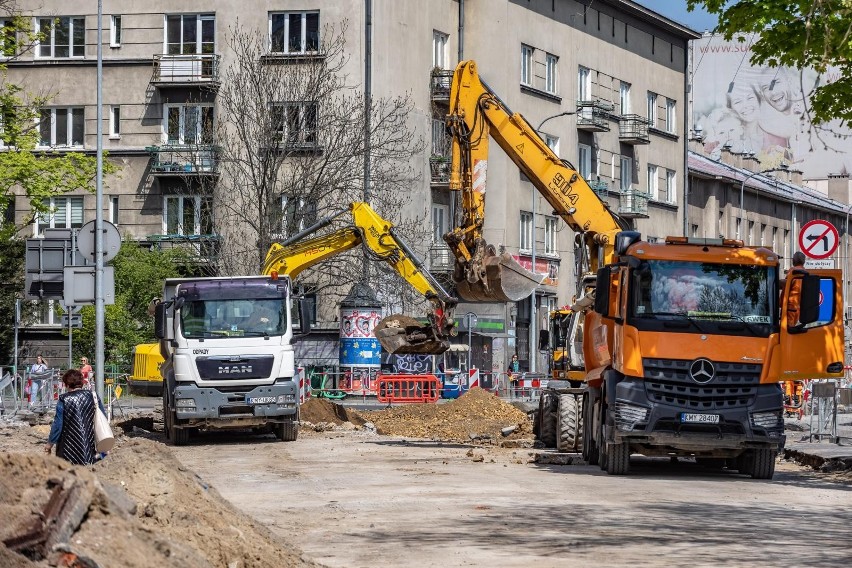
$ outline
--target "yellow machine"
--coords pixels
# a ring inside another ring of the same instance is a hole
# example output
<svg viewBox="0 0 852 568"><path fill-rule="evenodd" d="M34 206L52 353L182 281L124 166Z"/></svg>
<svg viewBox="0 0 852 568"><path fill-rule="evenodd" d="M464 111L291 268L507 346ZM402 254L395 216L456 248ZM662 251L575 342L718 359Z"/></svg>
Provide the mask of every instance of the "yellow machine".
<svg viewBox="0 0 852 568"><path fill-rule="evenodd" d="M262 272L266 275L279 274L294 278L304 270L328 258L361 245L370 258L388 263L410 285L432 303L434 309L427 316L429 323L424 325L415 319L404 315L393 315L383 319L373 331L385 351L398 354L441 354L449 348L449 337L455 333L453 313L457 300L449 295L432 276L408 245L394 231L394 225L377 214L367 203L356 202L349 205L353 224L325 235L309 238L305 237L332 223L334 217L325 219L280 244L273 244L269 249Z"/></svg>
<svg viewBox="0 0 852 568"><path fill-rule="evenodd" d="M159 349L159 343L137 345L134 349L133 362L131 374L128 378L128 383L131 389L146 394L157 396L161 394L163 381L159 366L165 361Z"/></svg>
<svg viewBox="0 0 852 568"><path fill-rule="evenodd" d="M485 175L490 135L576 234L583 273L573 311L583 315L565 344L572 345L581 330L582 389L568 381L552 380L541 396L536 430L541 438L567 452L582 448L583 458L612 474L627 474L631 452L654 456L690 456L711 467L727 466L757 478L772 478L776 454L785 445L781 381L805 378L837 378L843 375L842 281L840 271L796 271L780 282L779 256L770 249L746 247L739 240L669 237L662 243L647 243L608 207L569 163L557 157L522 116L511 112L480 78L474 61L459 63L452 81L447 128L453 143L451 188L462 192L463 223L445 236L457 259L458 296L466 300L516 298L532 293L538 280L502 259L483 239ZM800 306L797 319L791 321L787 304Z"/></svg>

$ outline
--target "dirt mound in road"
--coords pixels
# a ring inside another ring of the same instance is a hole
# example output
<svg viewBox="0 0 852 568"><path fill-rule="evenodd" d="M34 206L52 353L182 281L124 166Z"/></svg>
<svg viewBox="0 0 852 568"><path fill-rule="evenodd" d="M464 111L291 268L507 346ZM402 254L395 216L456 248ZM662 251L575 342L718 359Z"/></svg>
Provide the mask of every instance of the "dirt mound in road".
<svg viewBox="0 0 852 568"><path fill-rule="evenodd" d="M237 566L241 568L274 566L313 567L317 565L301 559L300 551L285 548L266 529L225 502L217 492L180 464L166 447L150 440L123 438L106 460L90 468L73 466L56 457L33 453L0 453L0 540L21 533L27 523L36 520L57 484L69 490L67 503L78 502L84 512L60 548L81 557L88 557L100 566L145 567L179 566L189 568ZM29 553L34 565L0 545L0 566L47 566L49 560L36 551Z"/></svg>
<svg viewBox="0 0 852 568"><path fill-rule="evenodd" d="M314 397L309 399L304 403L300 405L300 420L310 422L316 424L325 422L339 425L345 422L350 422L359 426L364 424L364 421L357 412L348 410L343 406L332 402L326 399L318 398Z"/></svg>
<svg viewBox="0 0 852 568"><path fill-rule="evenodd" d="M501 433L502 428L517 426L516 430L509 435L508 439L532 438L531 423L525 413L485 390L475 387L454 401L444 404L422 404L402 406L384 410L361 413L364 418L374 423L379 434L453 441L468 442L472 440L496 442L504 438Z"/></svg>

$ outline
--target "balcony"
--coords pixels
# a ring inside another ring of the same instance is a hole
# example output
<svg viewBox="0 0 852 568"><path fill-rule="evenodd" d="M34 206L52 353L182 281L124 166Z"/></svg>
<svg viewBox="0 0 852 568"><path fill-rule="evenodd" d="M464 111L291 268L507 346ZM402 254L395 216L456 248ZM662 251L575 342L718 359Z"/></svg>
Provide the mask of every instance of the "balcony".
<svg viewBox="0 0 852 568"><path fill-rule="evenodd" d="M638 115L632 114L629 114L620 116L619 123L619 140L624 143L635 145L650 144L649 131L649 124L648 120Z"/></svg>
<svg viewBox="0 0 852 568"><path fill-rule="evenodd" d="M609 185L606 181L598 180L593 181L589 181L588 184L594 193L601 199L605 201L609 195Z"/></svg>
<svg viewBox="0 0 852 568"><path fill-rule="evenodd" d="M214 88L219 88L219 70L220 54L202 54L180 55L156 54L153 57L153 71L151 83L159 88L197 86L208 86Z"/></svg>
<svg viewBox="0 0 852 568"><path fill-rule="evenodd" d="M431 71L430 90L430 97L433 102L448 102L450 95L450 87L452 80L454 70L441 69L436 67Z"/></svg>
<svg viewBox="0 0 852 568"><path fill-rule="evenodd" d="M448 186L449 184L451 164L448 156L436 155L432 155L429 160L430 166L430 174L431 184L434 186Z"/></svg>
<svg viewBox="0 0 852 568"><path fill-rule="evenodd" d="M173 176L177 177L218 175L218 158L219 150L217 146L208 144L196 145L168 145L150 146L145 148L152 156L151 173L158 176Z"/></svg>
<svg viewBox="0 0 852 568"><path fill-rule="evenodd" d="M594 132L604 132L610 130L609 121L609 117L614 109L614 105L608 102L597 100L581 100L577 102L577 129Z"/></svg>
<svg viewBox="0 0 852 568"><path fill-rule="evenodd" d="M455 259L453 254L446 243L440 242L436 242L431 245L428 253L429 263L429 272L453 272Z"/></svg>
<svg viewBox="0 0 852 568"><path fill-rule="evenodd" d="M635 189L620 191L619 200L619 206L618 211L619 215L625 218L648 218L648 203L650 195Z"/></svg>
<svg viewBox="0 0 852 568"><path fill-rule="evenodd" d="M217 262L221 248L221 236L213 234L191 235L169 234L150 235L146 238L152 249L163 251L164 250L179 249L184 251L187 255L186 261L190 264L213 264Z"/></svg>

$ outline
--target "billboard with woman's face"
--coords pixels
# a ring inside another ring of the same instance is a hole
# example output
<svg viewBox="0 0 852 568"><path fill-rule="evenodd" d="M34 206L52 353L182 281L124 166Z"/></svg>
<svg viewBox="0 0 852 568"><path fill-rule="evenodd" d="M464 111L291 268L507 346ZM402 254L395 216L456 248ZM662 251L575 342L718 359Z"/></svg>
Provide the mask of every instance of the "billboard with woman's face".
<svg viewBox="0 0 852 568"><path fill-rule="evenodd" d="M700 126L703 136L704 152L716 159L724 146L736 153L754 153L763 169L777 167L783 163L802 171L804 179L823 179L830 175L852 171L852 138L848 137L852 130L842 127L838 121L822 125L817 129L812 125L807 112L809 96L814 87L834 80L834 71L830 70L821 76L809 69L802 71L786 67L757 67L750 64L751 46L758 36L744 36L748 40L742 44L735 38L728 42L720 35L708 35L692 42L692 70L693 128Z"/></svg>

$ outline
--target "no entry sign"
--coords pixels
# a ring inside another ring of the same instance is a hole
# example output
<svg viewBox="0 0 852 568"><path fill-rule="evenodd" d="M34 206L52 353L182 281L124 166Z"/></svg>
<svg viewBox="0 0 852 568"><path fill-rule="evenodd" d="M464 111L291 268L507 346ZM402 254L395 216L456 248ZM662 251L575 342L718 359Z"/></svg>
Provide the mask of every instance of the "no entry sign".
<svg viewBox="0 0 852 568"><path fill-rule="evenodd" d="M815 259L823 259L828 257L835 252L839 244L839 235L837 230L830 222L823 220L815 220L807 223L801 229L798 240L800 248L806 256Z"/></svg>

